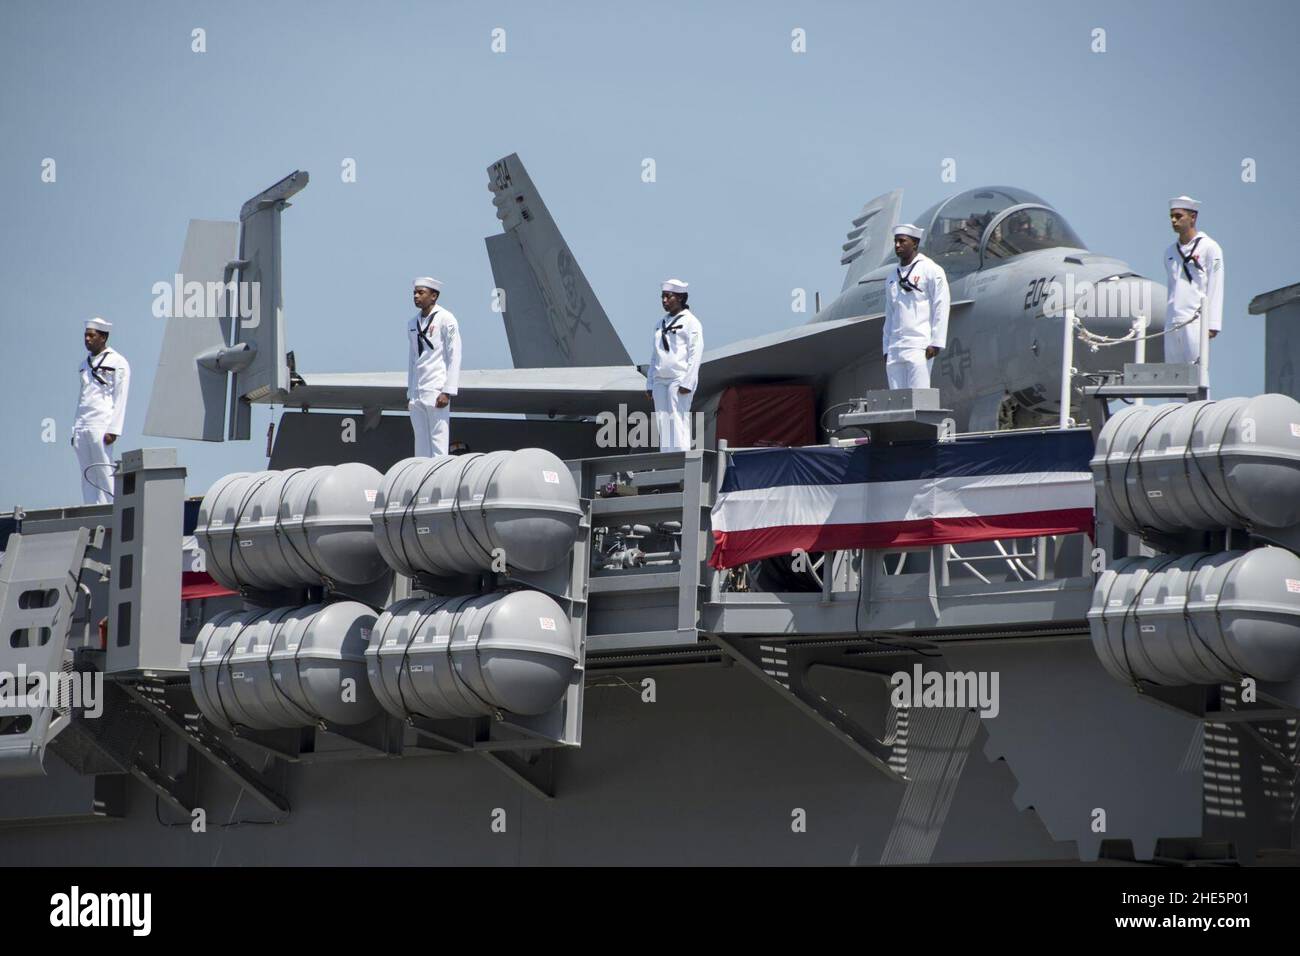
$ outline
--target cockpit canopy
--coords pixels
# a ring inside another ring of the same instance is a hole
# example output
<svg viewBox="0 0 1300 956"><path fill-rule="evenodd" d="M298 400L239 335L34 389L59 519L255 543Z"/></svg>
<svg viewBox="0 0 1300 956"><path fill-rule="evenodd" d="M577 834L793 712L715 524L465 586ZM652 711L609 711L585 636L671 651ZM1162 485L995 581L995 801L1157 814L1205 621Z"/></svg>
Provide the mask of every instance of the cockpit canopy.
<svg viewBox="0 0 1300 956"><path fill-rule="evenodd" d="M915 223L927 231L920 250L942 266L950 279L1030 251L1059 247L1085 249L1084 244L1062 216L1032 193L1011 187L981 187L956 195L926 211Z"/></svg>

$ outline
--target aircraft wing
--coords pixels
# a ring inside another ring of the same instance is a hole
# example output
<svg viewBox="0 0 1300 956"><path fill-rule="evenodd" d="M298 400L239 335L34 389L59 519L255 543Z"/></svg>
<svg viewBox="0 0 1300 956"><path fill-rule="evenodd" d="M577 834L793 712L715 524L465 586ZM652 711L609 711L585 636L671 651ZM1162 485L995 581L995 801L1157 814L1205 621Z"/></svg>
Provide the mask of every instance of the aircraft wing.
<svg viewBox="0 0 1300 956"><path fill-rule="evenodd" d="M616 365L576 368L529 368L462 370L454 412L536 414L564 416L591 416L616 409L623 402L631 409L649 408L643 371L636 367ZM879 350L879 314L805 324L706 351L701 363L698 390L706 396L738 383L821 379L861 356ZM288 407L347 409L372 408L406 410L406 371L308 374L296 379L284 403ZM953 303L954 310L971 305L971 299Z"/></svg>
<svg viewBox="0 0 1300 956"><path fill-rule="evenodd" d="M594 415L625 403L631 408L648 407L644 373L634 366L602 366L580 368L541 368L462 370L454 412ZM881 318L880 314L804 325L724 346L705 353L700 367L699 392L706 396L738 382L821 377L838 366L833 357L855 357L878 345L878 325L867 325ZM304 374L283 402L288 407L351 409L371 407L393 410L406 410L406 371Z"/></svg>
<svg viewBox="0 0 1300 956"><path fill-rule="evenodd" d="M704 352L698 383L701 393L708 394L739 382L820 378L840 368L850 360L879 349L879 320L883 318L883 313L807 324L738 342Z"/></svg>
<svg viewBox="0 0 1300 956"><path fill-rule="evenodd" d="M734 343L706 352L702 360L699 381L700 392L707 395L736 383L779 380L813 380L823 378L865 355L879 352L883 312L867 315L807 324ZM972 305L973 299L953 301L950 308L953 315Z"/></svg>
<svg viewBox="0 0 1300 956"><path fill-rule="evenodd" d="M621 402L634 409L648 407L644 372L631 365L575 368L522 368L461 371L458 393L453 402L454 412L589 415L616 409ZM835 357L855 357L878 345L877 315L806 324L707 351L700 366L699 391L705 396L738 382L821 377L838 366ZM394 410L406 410L406 371L387 372L303 374L284 401L286 407L353 409L372 407Z"/></svg>
<svg viewBox="0 0 1300 956"><path fill-rule="evenodd" d="M632 408L649 408L644 375L631 365L575 368L540 368L463 370L453 405L454 412L551 414L556 415L595 415L603 411L615 411L621 402ZM406 371L368 373L338 373L303 376L302 384L295 384L284 404L289 407L338 408L353 409L372 407L397 410L407 410Z"/></svg>

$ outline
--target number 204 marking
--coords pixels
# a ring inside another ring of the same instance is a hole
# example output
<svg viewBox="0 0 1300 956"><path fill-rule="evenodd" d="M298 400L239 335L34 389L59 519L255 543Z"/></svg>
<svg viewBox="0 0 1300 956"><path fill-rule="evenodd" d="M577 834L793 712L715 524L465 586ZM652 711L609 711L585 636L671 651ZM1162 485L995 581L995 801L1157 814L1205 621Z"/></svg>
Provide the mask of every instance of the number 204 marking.
<svg viewBox="0 0 1300 956"><path fill-rule="evenodd" d="M1056 281L1056 276L1049 278L1044 277L1033 280L1029 283L1023 306L1026 311L1037 306L1042 302L1046 295L1045 291L1048 285Z"/></svg>

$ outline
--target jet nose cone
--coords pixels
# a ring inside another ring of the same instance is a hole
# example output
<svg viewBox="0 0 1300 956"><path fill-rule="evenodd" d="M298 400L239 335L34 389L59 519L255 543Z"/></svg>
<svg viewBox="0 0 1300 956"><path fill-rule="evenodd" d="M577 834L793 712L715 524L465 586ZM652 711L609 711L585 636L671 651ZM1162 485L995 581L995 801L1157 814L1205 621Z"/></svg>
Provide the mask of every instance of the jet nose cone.
<svg viewBox="0 0 1300 956"><path fill-rule="evenodd" d="M1109 338L1129 337L1136 320L1142 317L1147 321L1147 334L1160 330L1165 314L1165 291L1148 279L1138 276L1110 276L1082 285L1075 298L1075 313L1090 332Z"/></svg>
<svg viewBox="0 0 1300 956"><path fill-rule="evenodd" d="M1086 332L1081 335L1087 345L1098 347L1091 364L1118 369L1125 363L1135 361L1135 320L1145 318L1146 361L1159 361L1163 353L1159 339L1149 337L1163 329L1165 289L1148 279L1131 274L1103 276L1079 286L1075 299L1075 313ZM1118 345L1115 340L1125 340Z"/></svg>

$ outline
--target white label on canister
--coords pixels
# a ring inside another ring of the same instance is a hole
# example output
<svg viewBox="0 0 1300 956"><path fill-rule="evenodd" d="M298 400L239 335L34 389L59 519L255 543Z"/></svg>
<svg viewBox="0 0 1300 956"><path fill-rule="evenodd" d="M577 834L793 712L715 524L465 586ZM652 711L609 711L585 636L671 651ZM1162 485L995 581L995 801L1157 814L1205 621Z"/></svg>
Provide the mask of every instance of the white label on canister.
<svg viewBox="0 0 1300 956"><path fill-rule="evenodd" d="M1147 491L1148 498L1159 498L1163 496L1162 491L1158 490Z"/></svg>
<svg viewBox="0 0 1300 956"><path fill-rule="evenodd" d="M364 493L367 503L374 504L377 496L377 489L365 489Z"/></svg>
<svg viewBox="0 0 1300 956"><path fill-rule="evenodd" d="M1296 423L1292 422L1294 423L1290 423L1290 431L1293 437L1300 437L1300 423Z"/></svg>
<svg viewBox="0 0 1300 956"><path fill-rule="evenodd" d="M427 496L423 497L416 498L417 505L421 505L428 504L431 499Z"/></svg>
<svg viewBox="0 0 1300 956"><path fill-rule="evenodd" d="M1155 599L1150 597L1142 599L1142 605L1151 605L1155 603Z"/></svg>
<svg viewBox="0 0 1300 956"><path fill-rule="evenodd" d="M232 679L243 679L245 673L241 672L232 672Z"/></svg>
<svg viewBox="0 0 1300 956"><path fill-rule="evenodd" d="M546 483L559 484L559 476L556 471L548 470L543 470L542 473L543 478Z"/></svg>
<svg viewBox="0 0 1300 956"><path fill-rule="evenodd" d="M396 638L391 638L384 642L386 646L395 646L397 642Z"/></svg>
<svg viewBox="0 0 1300 956"><path fill-rule="evenodd" d="M484 493L478 493L474 494L472 500L477 501L482 501L484 497Z"/></svg>
<svg viewBox="0 0 1300 956"><path fill-rule="evenodd" d="M1112 599L1108 602L1108 606L1115 607L1122 606L1123 602L1119 599Z"/></svg>
<svg viewBox="0 0 1300 956"><path fill-rule="evenodd" d="M556 630L556 624L554 619L549 617L540 617L539 622L540 626L543 630L554 631Z"/></svg>
<svg viewBox="0 0 1300 956"><path fill-rule="evenodd" d="M413 638L413 643L422 643L425 639L423 635L418 635Z"/></svg>
<svg viewBox="0 0 1300 956"><path fill-rule="evenodd" d="M291 520L296 521L301 521L304 517L304 513L299 513L292 515Z"/></svg>
<svg viewBox="0 0 1300 956"><path fill-rule="evenodd" d="M240 539L240 547L248 547L253 545L253 539Z"/></svg>
<svg viewBox="0 0 1300 956"><path fill-rule="evenodd" d="M1140 628L1141 632L1146 633L1154 632L1157 628L1153 625L1141 625Z"/></svg>
<svg viewBox="0 0 1300 956"><path fill-rule="evenodd" d="M422 527L417 525L416 529L418 534L426 534L430 532L430 527L426 526Z"/></svg>
<svg viewBox="0 0 1300 956"><path fill-rule="evenodd" d="M1210 601L1215 601L1218 597L1218 592L1212 593L1207 593L1204 598L1207 602Z"/></svg>
<svg viewBox="0 0 1300 956"><path fill-rule="evenodd" d="M1286 588L1289 593L1300 593L1300 580L1292 579L1286 579Z"/></svg>
<svg viewBox="0 0 1300 956"><path fill-rule="evenodd" d="M422 672L424 668L422 665L410 665L409 670L412 672Z"/></svg>
<svg viewBox="0 0 1300 956"><path fill-rule="evenodd" d="M298 648L298 642L292 642L287 644L287 649L292 650Z"/></svg>
<svg viewBox="0 0 1300 956"><path fill-rule="evenodd" d="M1186 601L1185 597L1177 596L1167 596L1164 600L1165 605L1183 605Z"/></svg>
<svg viewBox="0 0 1300 956"><path fill-rule="evenodd" d="M213 528L222 526L223 522L221 519L212 519L210 522L210 527L214 527Z"/></svg>

